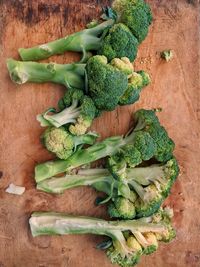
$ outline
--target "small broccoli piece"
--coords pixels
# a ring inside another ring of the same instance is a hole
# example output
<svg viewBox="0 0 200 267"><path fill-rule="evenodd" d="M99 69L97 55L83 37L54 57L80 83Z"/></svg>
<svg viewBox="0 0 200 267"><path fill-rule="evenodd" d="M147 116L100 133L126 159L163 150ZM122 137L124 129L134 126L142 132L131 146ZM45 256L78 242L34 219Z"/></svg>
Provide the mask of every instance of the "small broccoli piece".
<svg viewBox="0 0 200 267"><path fill-rule="evenodd" d="M86 134L78 136L74 136L70 133L63 127L56 128L54 127L48 127L45 131L41 137L41 139L46 148L51 152L56 154L57 157L61 159L66 159L78 149L82 145L87 144L91 145L94 143L98 136L97 134L90 132Z"/></svg>
<svg viewBox="0 0 200 267"><path fill-rule="evenodd" d="M129 105L134 103L139 100L140 94L142 89L150 83L150 79L149 74L143 71L139 71L137 72L133 72L132 74L129 78L128 85L127 89L121 97L119 101L119 105Z"/></svg>
<svg viewBox="0 0 200 267"><path fill-rule="evenodd" d="M158 213L153 216L144 219L134 220L108 221L92 217L88 217L68 215L64 213L46 212L34 212L29 220L31 231L33 236L45 235L88 234L104 235L110 238L102 244L97 246L105 250L108 257L112 263L116 263L122 267L131 267L138 263L141 256L146 254L150 254L158 248L158 241L165 241L167 236L172 239L175 236L170 233L175 232L170 219L166 218L165 212L162 208ZM155 221L156 215L159 220Z"/></svg>
<svg viewBox="0 0 200 267"><path fill-rule="evenodd" d="M127 26L121 23L117 23L119 24L116 24L108 30L104 30L104 36L99 49L97 52L100 55L104 55L108 58L108 62L109 61L115 58L120 58L125 57L129 58L131 62L136 58L138 47L138 42L137 38L133 35Z"/></svg>
<svg viewBox="0 0 200 267"><path fill-rule="evenodd" d="M162 58L168 62L169 61L173 59L173 51L171 50L165 50L161 52L161 58Z"/></svg>
<svg viewBox="0 0 200 267"><path fill-rule="evenodd" d="M123 94L123 93L127 87L128 83L128 79L126 74L121 71L107 62L107 58L104 56L94 56L88 60L86 68L88 81L88 86L89 94L93 100L96 106L100 110L114 110L118 103L119 99Z"/></svg>
<svg viewBox="0 0 200 267"><path fill-rule="evenodd" d="M150 7L145 1L141 0L115 0L112 5L112 7L117 14L117 21L125 24L131 31L134 36L138 39L139 43L140 43L144 40L148 33L148 28L152 21L152 15Z"/></svg>
<svg viewBox="0 0 200 267"><path fill-rule="evenodd" d="M54 109L50 109L43 113L44 114L37 115L37 120L40 122L41 126L47 126L52 125L58 128L63 125L69 125L69 130L72 134L76 135L80 135L84 134L91 125L93 120L96 115L96 108L91 98L84 95L82 91L77 89L68 90L62 100L59 101L59 107L66 107L62 111L52 115L47 114L49 111L54 112Z"/></svg>

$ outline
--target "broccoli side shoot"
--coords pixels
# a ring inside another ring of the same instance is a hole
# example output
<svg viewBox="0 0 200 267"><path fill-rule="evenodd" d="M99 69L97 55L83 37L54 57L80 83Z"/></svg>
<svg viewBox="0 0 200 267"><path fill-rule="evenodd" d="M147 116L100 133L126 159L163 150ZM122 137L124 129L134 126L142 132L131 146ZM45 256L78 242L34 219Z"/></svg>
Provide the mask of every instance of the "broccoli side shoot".
<svg viewBox="0 0 200 267"><path fill-rule="evenodd" d="M128 27L138 40L139 44L140 43L144 40L148 33L148 29L152 21L152 15L150 7L144 0L115 0L112 5L112 6L115 12L116 10L117 16L117 21L123 23Z"/></svg>
<svg viewBox="0 0 200 267"><path fill-rule="evenodd" d="M44 113L37 116L37 120L40 122L41 126L47 126L52 125L58 128L63 125L69 125L69 132L75 135L80 135L84 134L91 125L94 118L95 118L97 110L91 98L83 94L82 90L75 89L71 89L66 92L64 97L59 101L59 107L64 109L60 112L50 115L47 113L56 111L53 109L49 109Z"/></svg>
<svg viewBox="0 0 200 267"><path fill-rule="evenodd" d="M91 234L107 236L110 239L97 246L104 249L108 257L112 263L115 263L123 267L131 267L138 263L142 255L150 254L158 249L159 241L167 242L171 241L175 236L175 231L171 222L171 218L168 214L169 210L167 211L160 209L159 212L152 216L144 219L134 220L108 221L92 217L88 217L68 215L64 213L46 212L34 212L29 220L31 231L33 236L46 235L56 235L79 234Z"/></svg>
<svg viewBox="0 0 200 267"><path fill-rule="evenodd" d="M52 126L47 128L41 137L41 141L50 152L55 153L56 156L61 159L66 159L71 155L78 149L80 149L84 144L93 145L96 140L98 136L96 133L94 133L90 132L82 135L76 136L73 135L69 132L63 127L61 127L57 128Z"/></svg>
<svg viewBox="0 0 200 267"><path fill-rule="evenodd" d="M125 161L130 163L131 166L137 165L140 158L146 161L152 158L164 163L173 157L174 143L169 137L165 129L161 126L157 117L154 110L146 110L142 109L135 113L136 125L128 135L123 138L122 136L112 136L85 149L82 149L73 154L68 160L64 161L47 162L39 165L35 167L36 174L35 178L37 182L48 178L60 173L71 170L75 168L83 165L88 164L97 160L109 156L113 156L119 153L124 151L128 151L125 155ZM134 152L137 151L137 155L131 153L132 148ZM162 131L162 135L158 134ZM137 148L137 150L133 148Z"/></svg>

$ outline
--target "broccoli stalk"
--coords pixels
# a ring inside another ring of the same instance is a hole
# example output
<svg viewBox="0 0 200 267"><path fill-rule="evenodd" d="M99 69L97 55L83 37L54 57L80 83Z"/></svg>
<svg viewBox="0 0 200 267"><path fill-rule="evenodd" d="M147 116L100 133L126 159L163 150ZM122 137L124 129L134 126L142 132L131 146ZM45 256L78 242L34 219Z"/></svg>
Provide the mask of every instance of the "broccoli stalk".
<svg viewBox="0 0 200 267"><path fill-rule="evenodd" d="M16 61L12 59L8 59L7 64L11 79L15 82L21 84L27 82L51 82L58 83L70 88L74 87L85 91L92 99L96 107L100 110L114 110L118 104L122 105L135 103L139 98L140 92L144 86L146 86L150 81L148 74L141 72L137 73L133 71L133 67L128 58L116 59L108 63L106 56L94 56L89 59L86 65L82 64L64 64L64 65L53 63L45 64L47 63L25 62Z"/></svg>
<svg viewBox="0 0 200 267"><path fill-rule="evenodd" d="M67 87L72 87L82 89L84 89L84 85L85 81L84 82L85 70L85 64L64 64L48 63L26 62L17 61L12 59L7 59L7 67L9 71L10 77L12 81L18 84L23 84L27 82L41 83L48 82L58 83L63 85Z"/></svg>
<svg viewBox="0 0 200 267"><path fill-rule="evenodd" d="M112 26L115 22L112 20L108 20L94 27L87 29L82 30L84 31L77 32L60 39L44 44L30 48L25 49L20 47L19 52L19 53L23 61L27 61L38 60L44 59L56 54L62 54L67 51L83 52L91 50L97 50L100 48L101 44L101 35L105 29Z"/></svg>
<svg viewBox="0 0 200 267"><path fill-rule="evenodd" d="M155 111L142 109L136 112L135 117L137 121L136 127L134 129L129 135L123 138L122 136L116 136L110 137L85 149L79 150L66 160L61 160L51 161L41 164L37 165L35 169L35 178L37 182L41 181L60 173L71 170L82 165L90 163L99 159L117 154L121 150L131 148L132 153L129 153L127 161L131 161L133 160L139 164L142 160L148 160L152 158L156 158L159 162L164 162L168 160L172 157L172 153L174 149L174 145L173 141L169 138L167 133L165 129L161 126L155 113ZM162 137L159 136L160 131L162 132Z"/></svg>
<svg viewBox="0 0 200 267"><path fill-rule="evenodd" d="M93 24L89 29L85 29L79 32L72 34L60 39L44 44L27 49L21 48L18 50L22 60L27 61L44 59L56 54L62 54L67 51L83 52L83 62L85 59L86 52L91 51L97 51L97 54L104 55L109 59L109 61L116 57L128 57L132 62L135 58L137 53L138 44L144 40L148 32L149 25L151 24L152 18L151 10L148 4L141 0L132 1L130 0L115 0L112 5L113 9L109 7L109 8L103 10L107 13L103 16L107 21L97 25Z"/></svg>
<svg viewBox="0 0 200 267"><path fill-rule="evenodd" d="M157 214L142 220L112 221L108 221L92 217L85 217L69 215L64 213L48 212L34 212L29 220L31 231L33 236L46 235L57 235L80 234L91 234L107 236L109 239L106 246L101 244L99 247L106 249L106 253L112 263L116 263L124 267L131 267L137 263L142 255L149 254L155 251L158 247L158 241L169 242L175 237L175 231L172 226L170 217L166 210L161 209Z"/></svg>
<svg viewBox="0 0 200 267"><path fill-rule="evenodd" d="M62 193L67 189L82 186L91 186L97 190L106 193L108 197L98 204L103 204L111 200L109 207L109 213L111 217L127 219L137 218L151 215L156 211L157 211L165 199L169 194L171 188L179 172L178 166L175 157L164 164L156 164L146 167L126 168L126 176L123 181L116 180L109 172L107 169L82 169L78 171L78 174L68 174L63 177L58 177L47 179L38 183L37 185L37 189L50 193Z"/></svg>

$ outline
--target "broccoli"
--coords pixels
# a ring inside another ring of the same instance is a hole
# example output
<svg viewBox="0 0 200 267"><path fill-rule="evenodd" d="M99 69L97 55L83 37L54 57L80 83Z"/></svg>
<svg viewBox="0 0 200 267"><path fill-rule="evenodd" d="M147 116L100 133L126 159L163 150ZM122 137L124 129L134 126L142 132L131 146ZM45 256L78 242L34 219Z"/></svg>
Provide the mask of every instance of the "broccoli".
<svg viewBox="0 0 200 267"><path fill-rule="evenodd" d="M152 21L152 15L150 7L144 0L115 0L112 5L113 10L117 13L117 22L119 22L123 23L130 29L132 33L137 39L140 44L143 40L144 40L148 33L148 29Z"/></svg>
<svg viewBox="0 0 200 267"><path fill-rule="evenodd" d="M82 90L74 89L69 89L65 94L63 98L59 102L59 107L65 108L60 112L56 113L52 115L47 114L50 112L55 112L55 109L50 108L45 112L43 114L37 115L37 119L43 127L52 125L58 128L63 125L69 125L69 132L75 135L80 135L84 134L91 125L94 118L95 118L97 110L91 98L83 94Z"/></svg>
<svg viewBox="0 0 200 267"><path fill-rule="evenodd" d="M124 1L118 0L113 1L113 10L109 7L103 10L108 14L104 14L103 18L107 20L102 23L98 24L98 21L93 21L89 26L89 28L72 34L60 39L44 44L27 49L21 48L18 50L22 60L27 61L44 59L56 54L62 54L67 51L83 52L83 56L82 61L85 61L85 55L87 51L96 51L97 54L104 55L109 59L109 61L116 57L127 57L132 61L134 60L137 54L138 44L144 40L148 32L148 28L152 20L152 14L149 5L142 0L128 0Z"/></svg>
<svg viewBox="0 0 200 267"><path fill-rule="evenodd" d="M142 217L146 217L151 215L158 210L163 202L169 194L172 186L179 172L178 164L174 157L164 164L155 164L145 167L126 168L125 174L122 180L117 179L113 170L111 175L107 169L82 169L78 171L78 174L68 174L63 177L52 178L42 181L37 184L37 189L51 193L62 193L67 189L79 186L91 186L97 190L105 193L108 196L98 204L104 204L110 200L110 203L108 209L109 215L114 218L131 219L135 217L139 218Z"/></svg>
<svg viewBox="0 0 200 267"><path fill-rule="evenodd" d="M146 78L141 78L144 76L148 76L148 74L142 76L138 73L140 77L139 81L133 71L133 67L128 58L115 59L109 64L106 57L97 55L90 58L86 64L65 64L65 65L53 63L45 64L47 63L26 62L22 62L8 59L7 64L11 79L15 82L21 84L29 81L32 82L52 82L59 83L67 87L80 89L86 92L92 99L99 110L114 110L118 104L128 104L133 103L139 98L139 94L143 86L146 86ZM128 95L126 92L128 87ZM122 96L124 100L120 100ZM125 96L123 96L125 92Z"/></svg>
<svg viewBox="0 0 200 267"><path fill-rule="evenodd" d="M169 137L165 129L161 126L157 117L154 110L146 110L142 109L135 112L136 125L134 129L129 134L129 135L123 138L122 136L115 136L109 137L104 140L93 145L85 149L79 150L66 160L51 161L37 165L35 169L35 178L37 182L41 181L60 173L71 170L82 165L90 163L102 158L115 155L120 152L124 150L126 151L134 146L137 149L133 149L133 151L138 150L136 159L135 158L136 155L131 153L127 154L127 160L140 162L141 159L146 160L153 158L161 162L165 162L171 158L173 154L174 147L174 143ZM163 133L160 137L159 133L161 129ZM155 131L152 130L155 126Z"/></svg>
<svg viewBox="0 0 200 267"><path fill-rule="evenodd" d="M94 143L98 136L96 133L90 132L86 134L75 136L70 133L63 127L56 128L54 127L48 127L45 131L41 137L41 141L49 151L55 153L58 158L62 159L66 159L84 144L92 145Z"/></svg>
<svg viewBox="0 0 200 267"><path fill-rule="evenodd" d="M172 50L165 50L161 52L161 58L162 58L168 62L168 61L172 60L173 56L173 54Z"/></svg>
<svg viewBox="0 0 200 267"><path fill-rule="evenodd" d="M169 242L175 237L175 231L172 225L170 216L168 215L169 210L161 209L156 214L151 217L135 220L108 221L92 217L78 216L68 215L64 213L48 212L34 212L29 220L32 236L47 235L56 235L79 234L90 234L103 235L109 237L109 240L98 245L97 247L105 250L108 257L112 263L115 263L123 267L131 267L138 263L142 255L146 255L154 252L158 247L158 241Z"/></svg>

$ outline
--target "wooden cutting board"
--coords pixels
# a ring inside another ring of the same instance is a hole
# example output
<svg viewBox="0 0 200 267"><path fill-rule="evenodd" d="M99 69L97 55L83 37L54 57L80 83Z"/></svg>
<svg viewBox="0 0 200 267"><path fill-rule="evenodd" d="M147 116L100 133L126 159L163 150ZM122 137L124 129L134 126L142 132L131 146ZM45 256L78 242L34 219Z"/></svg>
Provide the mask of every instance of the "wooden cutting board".
<svg viewBox="0 0 200 267"><path fill-rule="evenodd" d="M96 244L102 239L98 237L87 235L83 236L45 237L31 238L28 222L31 212L41 210L52 210L66 212L74 214L98 216L103 218L107 215L105 207L95 207L94 203L97 193L89 188L80 188L66 191L62 196L54 196L36 191L33 176L34 165L47 160L53 157L40 145L39 136L43 132L35 118L36 114L40 113L50 106L55 106L58 100L65 90L62 86L51 84L28 84L21 86L13 84L9 79L5 62L8 57L19 58L16 50L20 47L28 47L55 39L81 29L93 18L97 17L102 7L111 1L85 0L51 0L47 1L37 0L33 1L25 0L0 0L0 60L1 64L0 77L0 111L1 116L0 131L1 135L0 142L0 176L0 267L112 267L104 252L95 249ZM102 137L126 133L131 123L132 112L139 108L150 108L163 107L163 112L159 114L160 119L167 129L171 137L175 140L176 148L175 153L181 166L181 174L172 190L172 194L167 201L174 209L175 214L174 223L177 229L177 239L169 245L160 245L158 252L141 260L140 267L200 267L200 190L199 167L200 163L199 114L200 110L199 57L199 6L198 1L192 0L149 0L155 17L147 39L140 46L137 60L134 65L136 70L143 69L150 72L152 79L152 84L143 91L139 102L133 106L121 107L112 112L104 114L94 122L92 129L98 131ZM12 182L26 187L26 192L21 196L11 195L5 192L6 187ZM68 53L63 56L53 57L49 60L63 63L78 60L78 55ZM168 63L160 59L159 54L163 49L174 49L174 59Z"/></svg>

